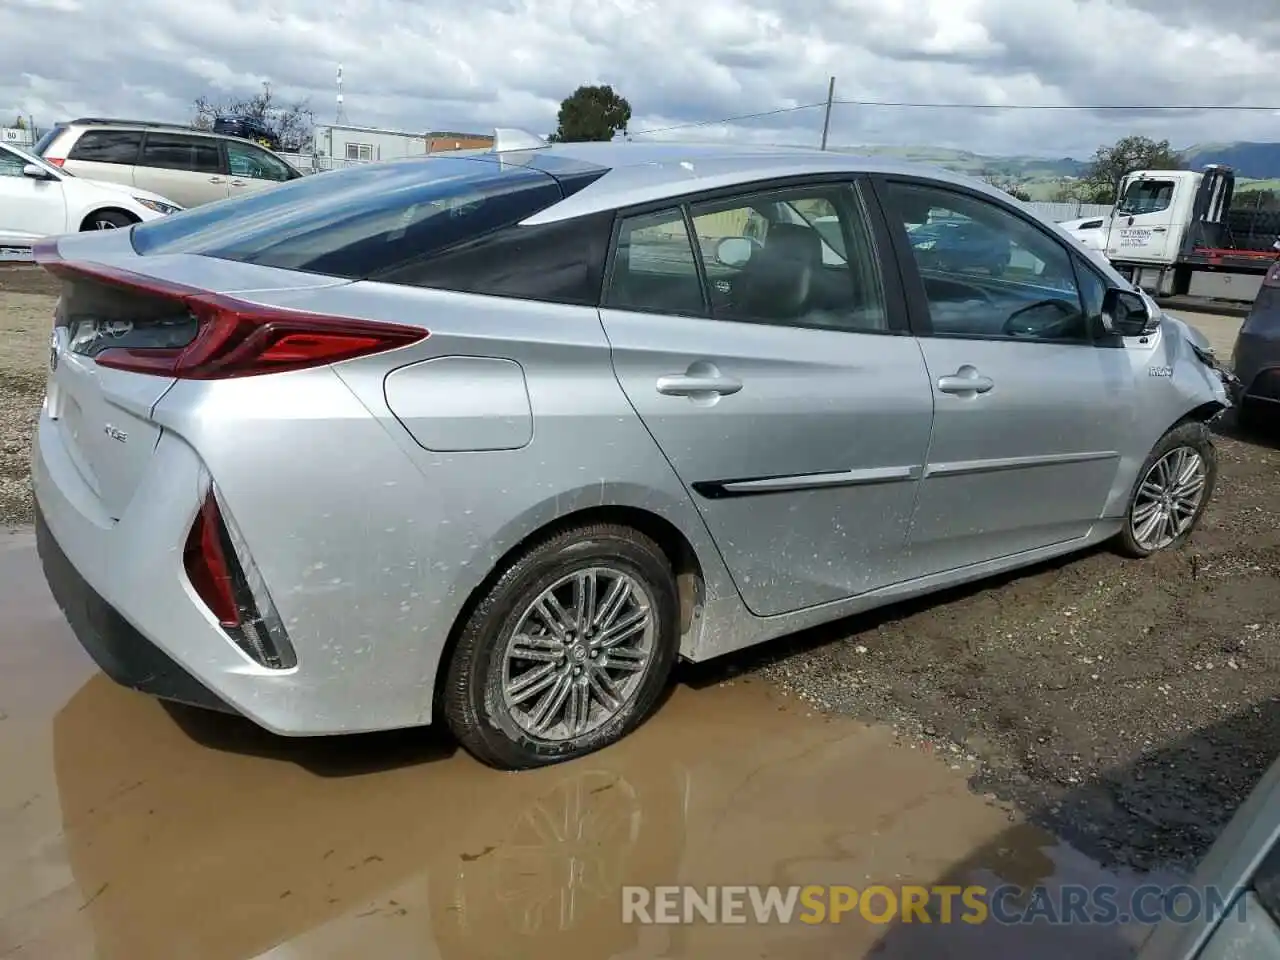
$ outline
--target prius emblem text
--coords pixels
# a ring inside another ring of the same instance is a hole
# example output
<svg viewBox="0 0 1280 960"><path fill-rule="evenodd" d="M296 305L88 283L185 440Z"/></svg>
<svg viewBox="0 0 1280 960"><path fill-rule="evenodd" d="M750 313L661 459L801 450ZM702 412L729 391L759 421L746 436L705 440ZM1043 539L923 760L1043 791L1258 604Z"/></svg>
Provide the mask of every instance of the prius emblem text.
<svg viewBox="0 0 1280 960"><path fill-rule="evenodd" d="M127 433L116 428L110 424L104 425L104 433L109 437L121 443L127 442L128 437Z"/></svg>

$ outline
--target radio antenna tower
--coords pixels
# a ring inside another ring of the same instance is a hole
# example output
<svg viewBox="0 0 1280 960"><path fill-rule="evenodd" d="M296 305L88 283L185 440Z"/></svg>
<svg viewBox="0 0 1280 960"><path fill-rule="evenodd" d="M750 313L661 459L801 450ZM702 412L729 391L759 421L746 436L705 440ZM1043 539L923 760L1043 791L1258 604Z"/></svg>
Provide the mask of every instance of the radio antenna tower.
<svg viewBox="0 0 1280 960"><path fill-rule="evenodd" d="M342 65L338 64L337 68L336 79L337 90L336 99L336 118L335 122L340 125L344 123L346 119L345 115L343 91L343 78Z"/></svg>

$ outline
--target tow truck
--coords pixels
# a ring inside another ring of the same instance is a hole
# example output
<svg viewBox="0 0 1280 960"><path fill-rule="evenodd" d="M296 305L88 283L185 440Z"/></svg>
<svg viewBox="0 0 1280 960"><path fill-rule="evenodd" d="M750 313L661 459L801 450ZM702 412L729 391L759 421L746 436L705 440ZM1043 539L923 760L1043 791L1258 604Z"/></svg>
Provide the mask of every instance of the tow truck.
<svg viewBox="0 0 1280 960"><path fill-rule="evenodd" d="M1118 201L1106 223L1105 255L1125 278L1163 302L1190 306L1199 301L1213 300L1249 304L1254 300L1266 274L1280 255L1280 210L1232 209L1236 175L1230 166L1212 164L1198 172L1185 170L1139 170L1126 175L1119 184Z"/></svg>

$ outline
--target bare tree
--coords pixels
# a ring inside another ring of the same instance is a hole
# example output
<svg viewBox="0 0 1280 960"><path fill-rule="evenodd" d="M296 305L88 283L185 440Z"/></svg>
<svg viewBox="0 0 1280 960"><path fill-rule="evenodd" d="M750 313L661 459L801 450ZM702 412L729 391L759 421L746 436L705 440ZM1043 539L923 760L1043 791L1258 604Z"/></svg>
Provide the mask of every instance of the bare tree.
<svg viewBox="0 0 1280 960"><path fill-rule="evenodd" d="M248 98L217 102L203 96L194 100L192 128L210 130L216 118L222 116L238 116L259 119L279 140L281 149L288 151L300 151L312 142L315 118L308 99L284 104L276 98L269 82L264 82L261 91Z"/></svg>

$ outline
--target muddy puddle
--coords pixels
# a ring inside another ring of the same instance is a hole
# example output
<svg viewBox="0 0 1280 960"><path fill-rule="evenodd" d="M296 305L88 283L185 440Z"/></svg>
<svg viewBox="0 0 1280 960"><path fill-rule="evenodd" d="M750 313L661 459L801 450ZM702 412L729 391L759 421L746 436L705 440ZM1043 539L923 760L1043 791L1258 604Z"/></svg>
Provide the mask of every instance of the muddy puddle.
<svg viewBox="0 0 1280 960"><path fill-rule="evenodd" d="M557 958L590 960L660 958L1038 957L1125 957L1138 932L1118 928L870 923L853 913L838 923L623 923L624 886L743 885L1059 884L1109 882L1125 887L1141 880L1110 875L967 789L964 770L938 757L897 745L886 732L844 719L825 719L758 680L676 690L655 719L621 745L576 763L514 776L482 768L435 733L412 732L319 741L280 740L235 719L170 707L113 686L81 654L43 587L29 534L0 535L0 958L147 960Z"/></svg>

